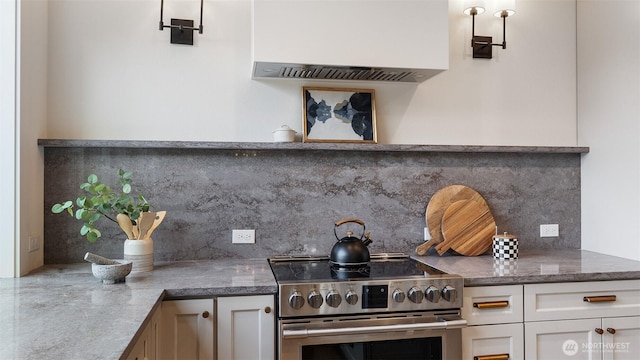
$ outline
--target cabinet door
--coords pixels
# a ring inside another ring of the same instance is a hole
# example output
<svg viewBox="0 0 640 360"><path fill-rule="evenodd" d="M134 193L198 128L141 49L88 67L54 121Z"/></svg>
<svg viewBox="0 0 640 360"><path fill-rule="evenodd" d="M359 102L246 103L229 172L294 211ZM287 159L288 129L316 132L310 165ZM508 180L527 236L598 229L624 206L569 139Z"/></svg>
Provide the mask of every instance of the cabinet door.
<svg viewBox="0 0 640 360"><path fill-rule="evenodd" d="M217 310L218 324L217 328L218 340L218 359L233 360L269 360L275 358L275 336L274 295L261 295L259 296L229 297L221 297L217 299Z"/></svg>
<svg viewBox="0 0 640 360"><path fill-rule="evenodd" d="M142 335L135 344L132 350L126 358L126 360L145 360L145 355L148 344L147 340L149 331L150 330L146 329L145 330Z"/></svg>
<svg viewBox="0 0 640 360"><path fill-rule="evenodd" d="M126 358L128 360L157 360L157 355L158 333L159 325L160 311L156 310L152 315L150 323L146 325L142 333L136 342L133 348Z"/></svg>
<svg viewBox="0 0 640 360"><path fill-rule="evenodd" d="M160 326L161 310L159 307L154 313L151 319L151 323L149 324L147 340L148 343L145 350L145 360L154 360L159 359L160 331Z"/></svg>
<svg viewBox="0 0 640 360"><path fill-rule="evenodd" d="M495 359L506 358L510 360L524 360L523 323L516 323L514 324L475 326L471 326L462 329L462 360L468 360L488 358Z"/></svg>
<svg viewBox="0 0 640 360"><path fill-rule="evenodd" d="M601 353L600 344L602 341L602 336L595 331L601 327L601 319L565 320L559 321L525 322L525 359L530 360L536 359L541 360L555 359L554 360L566 359L573 360L581 359L590 360L601 359Z"/></svg>
<svg viewBox="0 0 640 360"><path fill-rule="evenodd" d="M214 318L213 299L198 299L192 300L163 301L162 307L160 359L214 359L215 354L214 347Z"/></svg>
<svg viewBox="0 0 640 360"><path fill-rule="evenodd" d="M603 354L603 359L608 360L621 360L632 359L637 360L640 356L640 317L620 317L616 318L602 318L603 340L602 350Z"/></svg>

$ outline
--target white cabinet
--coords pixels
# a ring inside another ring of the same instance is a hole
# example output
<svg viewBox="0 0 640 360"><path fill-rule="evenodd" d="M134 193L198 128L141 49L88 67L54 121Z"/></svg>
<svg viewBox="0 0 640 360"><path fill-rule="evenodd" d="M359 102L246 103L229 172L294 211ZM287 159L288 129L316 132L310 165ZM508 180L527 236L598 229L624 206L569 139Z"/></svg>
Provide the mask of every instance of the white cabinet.
<svg viewBox="0 0 640 360"><path fill-rule="evenodd" d="M462 329L462 359L505 359L518 360L524 358L523 321L523 289L522 285L502 286L468 287L464 288L462 315L470 326Z"/></svg>
<svg viewBox="0 0 640 360"><path fill-rule="evenodd" d="M160 311L159 309L152 313L150 322L146 325L139 337L137 339L132 349L126 357L127 360L153 360L158 359L158 350L157 348L159 343L158 338L159 335Z"/></svg>
<svg viewBox="0 0 640 360"><path fill-rule="evenodd" d="M608 360L623 360L632 359L637 360L640 356L640 317L636 316L634 317L628 317L606 318L602 318L602 329L604 330L602 344L603 342L603 359Z"/></svg>
<svg viewBox="0 0 640 360"><path fill-rule="evenodd" d="M267 360L275 358L275 330L274 295L260 295L258 296L223 297L217 298L217 312L218 360Z"/></svg>
<svg viewBox="0 0 640 360"><path fill-rule="evenodd" d="M527 359L636 359L640 357L640 281L634 280L612 281L524 285L525 301L525 345Z"/></svg>
<svg viewBox="0 0 640 360"><path fill-rule="evenodd" d="M193 300L186 300L164 301L162 305L160 359L173 359L177 360L188 359L215 359L214 334L214 299L195 299Z"/></svg>

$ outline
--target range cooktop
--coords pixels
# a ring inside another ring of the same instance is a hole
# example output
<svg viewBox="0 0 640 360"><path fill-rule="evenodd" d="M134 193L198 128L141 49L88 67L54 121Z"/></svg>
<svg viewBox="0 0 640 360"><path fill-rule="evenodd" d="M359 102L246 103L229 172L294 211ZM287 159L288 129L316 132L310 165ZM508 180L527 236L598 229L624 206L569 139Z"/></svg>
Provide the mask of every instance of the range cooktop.
<svg viewBox="0 0 640 360"><path fill-rule="evenodd" d="M329 262L329 257L293 256L281 256L269 258L269 262L278 286L279 318L338 315L348 315L364 313L384 313L452 309L460 309L462 302L463 278L457 275L445 273L415 260L404 254L373 254L368 265L354 268L337 268Z"/></svg>
<svg viewBox="0 0 640 360"><path fill-rule="evenodd" d="M443 272L414 260L407 255L399 253L387 254L372 254L370 265L351 269L337 268L329 263L329 257L291 256L277 256L269 259L276 281L280 283L295 282L314 282L337 281L370 280L393 279L411 277L423 277L427 275L443 275Z"/></svg>

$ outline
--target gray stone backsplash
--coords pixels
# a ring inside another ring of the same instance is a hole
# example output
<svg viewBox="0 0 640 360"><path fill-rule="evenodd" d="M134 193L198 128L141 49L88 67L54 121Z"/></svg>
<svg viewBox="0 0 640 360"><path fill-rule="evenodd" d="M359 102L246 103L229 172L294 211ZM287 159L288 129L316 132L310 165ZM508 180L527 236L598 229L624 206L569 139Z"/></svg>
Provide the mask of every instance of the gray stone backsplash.
<svg viewBox="0 0 640 360"><path fill-rule="evenodd" d="M113 258L122 258L125 235L116 225L105 220L101 227L104 236L92 244L79 234L81 223L65 214L53 214L49 211L54 203L76 198L80 193L79 186L92 172L109 185L116 186L118 167L133 172L134 192L142 192L157 210L167 210L167 217L153 235L156 260L194 260L228 258L252 258L286 254L314 254L327 255L335 242L334 223L341 218L355 217L364 221L373 241L370 252L412 252L423 240L426 207L430 198L438 189L451 184L462 184L474 188L486 199L500 231L517 235L522 250L580 249L580 153L365 151L270 149L127 148L109 147L45 147L44 260L46 264L80 262L87 251ZM256 244L231 244L231 229L256 229ZM539 238L539 224L558 223L560 228L560 238Z"/></svg>

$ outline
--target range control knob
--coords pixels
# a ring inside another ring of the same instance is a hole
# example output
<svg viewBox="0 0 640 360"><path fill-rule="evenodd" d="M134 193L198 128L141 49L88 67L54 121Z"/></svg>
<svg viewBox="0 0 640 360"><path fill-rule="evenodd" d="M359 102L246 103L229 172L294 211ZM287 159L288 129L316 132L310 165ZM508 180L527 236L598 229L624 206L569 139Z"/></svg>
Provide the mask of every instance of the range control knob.
<svg viewBox="0 0 640 360"><path fill-rule="evenodd" d="M299 291L295 290L291 294L288 299L288 302L291 308L298 310L299 309L304 305L305 301L303 296Z"/></svg>
<svg viewBox="0 0 640 360"><path fill-rule="evenodd" d="M427 300L428 301L434 303L438 303L440 299L440 292L438 288L432 285L425 290L425 296Z"/></svg>
<svg viewBox="0 0 640 360"><path fill-rule="evenodd" d="M358 300L358 296L356 292L352 290L348 290L346 294L345 295L345 299L348 304L353 305L357 304Z"/></svg>
<svg viewBox="0 0 640 360"><path fill-rule="evenodd" d="M442 289L442 297L447 301L451 302L455 302L457 297L457 291L453 286L447 285Z"/></svg>
<svg viewBox="0 0 640 360"><path fill-rule="evenodd" d="M341 295L334 290L331 290L326 296L326 301L329 306L335 308L339 306L342 300Z"/></svg>
<svg viewBox="0 0 640 360"><path fill-rule="evenodd" d="M419 287L416 286L411 288L408 292L408 296L409 300L417 304L421 303L424 297L424 295L422 291Z"/></svg>
<svg viewBox="0 0 640 360"><path fill-rule="evenodd" d="M400 289L395 289L392 294L392 297L394 301L398 303L402 303L405 299L405 292Z"/></svg>
<svg viewBox="0 0 640 360"><path fill-rule="evenodd" d="M312 308L318 309L323 303L323 299L321 294L316 290L312 290L308 295L307 299L309 304Z"/></svg>

